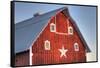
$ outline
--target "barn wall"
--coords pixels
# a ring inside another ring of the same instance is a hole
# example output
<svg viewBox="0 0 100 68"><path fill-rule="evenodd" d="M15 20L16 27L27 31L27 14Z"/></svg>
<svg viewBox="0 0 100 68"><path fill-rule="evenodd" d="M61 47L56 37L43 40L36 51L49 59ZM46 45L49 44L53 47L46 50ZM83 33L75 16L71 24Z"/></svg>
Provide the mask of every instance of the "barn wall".
<svg viewBox="0 0 100 68"><path fill-rule="evenodd" d="M70 23L68 24L74 28L74 34L72 35L62 35L56 34L52 32L50 32L50 23L54 22L54 17L52 17L49 23L45 29L34 44L33 43L32 51L33 49L32 53L33 51L32 61L33 65L45 64L49 64L64 63L69 63L82 62L86 62L86 58L85 53L86 55L85 48L82 41L80 39L78 34L75 29L75 27L73 27L73 25L69 19L69 21ZM59 13L58 15L57 13L56 20L56 26L57 32L64 33L68 33L68 26L67 21L68 17L65 17L63 13ZM63 45L65 49L68 49L68 52L66 54L67 57L60 57L61 54L59 50L57 50L62 48ZM45 40L49 40L50 41L50 45L51 47L50 51L45 50L44 47L44 42ZM79 52L75 52L74 50L74 46L73 46L76 41L79 45Z"/></svg>
<svg viewBox="0 0 100 68"><path fill-rule="evenodd" d="M29 52L27 51L28 52L19 53L21 54L16 54L15 61L15 65L18 66L25 66L29 65Z"/></svg>

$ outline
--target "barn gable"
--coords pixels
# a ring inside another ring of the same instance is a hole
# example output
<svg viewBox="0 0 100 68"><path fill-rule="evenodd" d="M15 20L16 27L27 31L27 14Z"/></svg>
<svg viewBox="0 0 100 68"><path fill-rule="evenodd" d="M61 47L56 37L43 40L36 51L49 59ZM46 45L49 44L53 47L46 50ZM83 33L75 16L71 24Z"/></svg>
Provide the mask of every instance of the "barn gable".
<svg viewBox="0 0 100 68"><path fill-rule="evenodd" d="M67 16L71 19L71 20L79 35L79 36L83 42L83 43L85 46L87 50L87 52L90 52L90 50L88 46L83 38L83 37L76 24L69 14L68 9L65 7L58 9L44 14L42 15L36 16L38 17L33 17L24 21L17 23L15 27L15 32L16 30L15 35L15 53L23 52L24 51L29 49L39 36L39 35L44 28L45 28L48 23L48 22L51 18L51 17L56 15L57 12L61 12L61 11Z"/></svg>

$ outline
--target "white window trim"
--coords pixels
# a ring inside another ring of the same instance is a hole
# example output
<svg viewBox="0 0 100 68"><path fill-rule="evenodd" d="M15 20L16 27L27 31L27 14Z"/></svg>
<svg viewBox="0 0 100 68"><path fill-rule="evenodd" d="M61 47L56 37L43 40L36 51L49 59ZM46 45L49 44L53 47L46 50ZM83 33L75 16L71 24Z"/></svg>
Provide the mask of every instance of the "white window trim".
<svg viewBox="0 0 100 68"><path fill-rule="evenodd" d="M69 26L68 29L68 34L73 35L73 27ZM70 29L72 29L72 33L71 34Z"/></svg>
<svg viewBox="0 0 100 68"><path fill-rule="evenodd" d="M78 43L74 43L74 49L75 51L79 51L79 47ZM77 45L77 49L76 47Z"/></svg>
<svg viewBox="0 0 100 68"><path fill-rule="evenodd" d="M53 23L51 23L50 26L50 31L52 32L56 32L56 25ZM54 30L52 30L52 26L54 26Z"/></svg>
<svg viewBox="0 0 100 68"><path fill-rule="evenodd" d="M50 41L46 40L44 43L45 50L50 50L50 45ZM49 44L49 48L45 47L47 46L46 43L48 43Z"/></svg>

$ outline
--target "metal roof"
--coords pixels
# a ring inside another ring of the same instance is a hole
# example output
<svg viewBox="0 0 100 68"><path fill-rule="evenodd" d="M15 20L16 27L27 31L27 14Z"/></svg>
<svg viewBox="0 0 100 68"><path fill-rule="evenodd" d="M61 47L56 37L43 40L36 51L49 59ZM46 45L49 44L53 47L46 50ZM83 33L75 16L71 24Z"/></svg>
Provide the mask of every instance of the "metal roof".
<svg viewBox="0 0 100 68"><path fill-rule="evenodd" d="M64 13L68 15L69 13L68 14L68 9L65 7L61 7L63 8L57 9L56 10L40 15L36 17L33 17L29 19L23 21L16 24L15 25L15 53L17 53L25 51L29 49L37 38L37 37L45 26L47 26L45 25L49 23L48 22L52 16L53 16L59 11L64 11ZM75 27L77 27L77 29L79 33L79 34L81 38L83 42L84 40L84 44L87 49L87 52L90 52L90 50L82 36L83 35L80 35L81 34L76 24Z"/></svg>

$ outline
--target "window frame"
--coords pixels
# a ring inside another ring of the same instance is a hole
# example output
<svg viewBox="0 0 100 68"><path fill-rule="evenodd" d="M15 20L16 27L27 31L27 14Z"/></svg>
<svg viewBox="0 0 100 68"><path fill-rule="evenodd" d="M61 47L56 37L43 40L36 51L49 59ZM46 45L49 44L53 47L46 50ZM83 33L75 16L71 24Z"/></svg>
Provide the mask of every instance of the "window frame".
<svg viewBox="0 0 100 68"><path fill-rule="evenodd" d="M44 46L45 50L50 50L50 41L46 40L44 43ZM47 44L48 44L48 45L47 46Z"/></svg>
<svg viewBox="0 0 100 68"><path fill-rule="evenodd" d="M50 25L50 31L52 32L56 32L56 24L52 23ZM55 30L52 30L52 26L54 29Z"/></svg>
<svg viewBox="0 0 100 68"><path fill-rule="evenodd" d="M74 43L74 51L79 51L79 44L78 43Z"/></svg>
<svg viewBox="0 0 100 68"><path fill-rule="evenodd" d="M73 35L73 31L74 31L72 26L69 26L68 29L68 33L69 35ZM71 32L71 30L72 30L72 31Z"/></svg>

